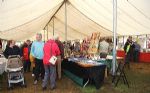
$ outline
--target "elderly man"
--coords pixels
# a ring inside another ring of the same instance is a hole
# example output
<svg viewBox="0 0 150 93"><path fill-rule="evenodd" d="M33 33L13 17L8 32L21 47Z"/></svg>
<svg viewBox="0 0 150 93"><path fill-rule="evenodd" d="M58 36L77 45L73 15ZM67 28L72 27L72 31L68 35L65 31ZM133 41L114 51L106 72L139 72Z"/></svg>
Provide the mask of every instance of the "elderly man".
<svg viewBox="0 0 150 93"><path fill-rule="evenodd" d="M58 58L57 61L57 69L58 79L61 79L61 62L64 57L64 47L62 43L59 39L59 36L56 36L55 39L55 41L58 46L60 51L60 55L56 57Z"/></svg>
<svg viewBox="0 0 150 93"><path fill-rule="evenodd" d="M31 53L35 59L35 75L34 84L36 85L38 81L39 77L40 74L42 79L44 78L44 73L43 58L43 52L44 42L42 40L42 34L38 33L36 35L36 41L34 41L31 47Z"/></svg>
<svg viewBox="0 0 150 93"><path fill-rule="evenodd" d="M100 48L99 52L100 50L100 57L102 58L106 58L108 53L109 47L109 43L105 41L107 40L105 39L104 37L100 43L99 50Z"/></svg>

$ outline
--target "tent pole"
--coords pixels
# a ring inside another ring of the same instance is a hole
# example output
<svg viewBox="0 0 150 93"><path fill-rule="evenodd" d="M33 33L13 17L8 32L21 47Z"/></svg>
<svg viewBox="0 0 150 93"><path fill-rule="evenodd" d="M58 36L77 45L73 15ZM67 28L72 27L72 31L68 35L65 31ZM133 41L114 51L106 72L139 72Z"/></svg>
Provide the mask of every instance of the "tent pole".
<svg viewBox="0 0 150 93"><path fill-rule="evenodd" d="M124 35L123 37L123 47L125 42L124 39Z"/></svg>
<svg viewBox="0 0 150 93"><path fill-rule="evenodd" d="M54 16L53 18L53 37L54 35Z"/></svg>
<svg viewBox="0 0 150 93"><path fill-rule="evenodd" d="M117 27L117 0L113 0L113 39L114 43L113 48L113 64L112 75L115 75L116 67L116 39L117 35L116 37Z"/></svg>
<svg viewBox="0 0 150 93"><path fill-rule="evenodd" d="M67 1L68 0L65 0L65 40L67 43L67 3L66 5Z"/></svg>
<svg viewBox="0 0 150 93"><path fill-rule="evenodd" d="M44 28L46 28L46 26L50 23L53 18L61 8L64 4L66 0L64 0L60 6L53 15L47 23Z"/></svg>

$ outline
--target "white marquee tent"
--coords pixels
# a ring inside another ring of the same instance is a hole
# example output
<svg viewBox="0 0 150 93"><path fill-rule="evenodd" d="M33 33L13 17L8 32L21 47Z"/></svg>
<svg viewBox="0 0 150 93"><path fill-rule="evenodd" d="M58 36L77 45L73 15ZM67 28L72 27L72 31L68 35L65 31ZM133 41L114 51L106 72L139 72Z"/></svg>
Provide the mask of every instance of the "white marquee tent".
<svg viewBox="0 0 150 93"><path fill-rule="evenodd" d="M44 33L45 31L45 37L50 37L54 34L59 34L63 41L65 38L65 4L64 0L0 0L0 38L5 39L26 40L24 39L32 38L38 32L42 31ZM102 37L103 36L112 36L113 34L112 29L113 29L112 25L113 21L113 1L111 0L68 0L66 4L66 8L67 30L67 38L68 40L79 39L84 38L91 35L92 32L100 32ZM120 35L133 35L150 34L150 13L149 9L150 9L149 3L150 5L150 0L117 0L118 4L117 6L118 20L117 34ZM46 31L42 30L45 28Z"/></svg>

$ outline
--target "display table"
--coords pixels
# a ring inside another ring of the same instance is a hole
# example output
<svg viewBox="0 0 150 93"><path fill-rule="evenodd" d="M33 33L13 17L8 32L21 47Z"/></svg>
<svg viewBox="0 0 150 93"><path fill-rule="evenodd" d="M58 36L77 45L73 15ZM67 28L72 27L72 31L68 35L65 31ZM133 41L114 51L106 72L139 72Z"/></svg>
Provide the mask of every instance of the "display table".
<svg viewBox="0 0 150 93"><path fill-rule="evenodd" d="M113 56L111 55L107 55L106 59L102 60L98 60L98 62L103 63L104 63L110 71L112 68L113 63L112 65ZM121 62L125 59L122 57L118 57L117 55L116 60L116 67L119 61L120 62Z"/></svg>
<svg viewBox="0 0 150 93"><path fill-rule="evenodd" d="M140 52L139 58L139 62L145 62L150 63L150 53L148 53ZM122 57L126 56L125 55L125 52L122 50L117 50L117 56Z"/></svg>
<svg viewBox="0 0 150 93"><path fill-rule="evenodd" d="M111 55L107 55L106 60L106 61L108 65L107 67L110 69L112 69L112 67L113 63L112 65L113 56ZM116 59L116 66L118 66L118 62L120 62L121 60L121 63L124 59L124 57L121 57L117 56Z"/></svg>
<svg viewBox="0 0 150 93"><path fill-rule="evenodd" d="M111 55L107 55L106 60L113 60L113 56ZM116 59L117 60L123 60L124 58L125 57L121 57L117 56Z"/></svg>
<svg viewBox="0 0 150 93"><path fill-rule="evenodd" d="M99 89L102 85L103 84L105 71L106 65L102 64L102 65L87 67L82 67L84 66L80 65L76 62L68 61L66 58L62 63L62 67L65 73L68 76L77 83L81 85L82 86L84 86L88 81L93 83L95 85L96 89Z"/></svg>

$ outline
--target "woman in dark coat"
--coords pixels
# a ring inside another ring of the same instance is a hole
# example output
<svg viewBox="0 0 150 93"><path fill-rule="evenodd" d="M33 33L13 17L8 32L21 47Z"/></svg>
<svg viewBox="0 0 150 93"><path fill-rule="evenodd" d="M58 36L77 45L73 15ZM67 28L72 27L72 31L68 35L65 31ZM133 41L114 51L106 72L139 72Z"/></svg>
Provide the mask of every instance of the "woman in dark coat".
<svg viewBox="0 0 150 93"><path fill-rule="evenodd" d="M130 35L128 39L127 40L127 41L124 46L125 56L125 62L128 66L129 69L130 67L130 63L129 65L130 61L130 60L133 54L132 50L134 49L134 45L132 39L132 37Z"/></svg>
<svg viewBox="0 0 150 93"><path fill-rule="evenodd" d="M20 55L21 57L21 52L19 47L15 45L15 41L14 40L10 40L8 43L4 52L4 56L7 58L11 55Z"/></svg>

